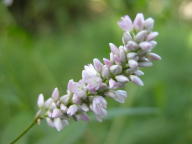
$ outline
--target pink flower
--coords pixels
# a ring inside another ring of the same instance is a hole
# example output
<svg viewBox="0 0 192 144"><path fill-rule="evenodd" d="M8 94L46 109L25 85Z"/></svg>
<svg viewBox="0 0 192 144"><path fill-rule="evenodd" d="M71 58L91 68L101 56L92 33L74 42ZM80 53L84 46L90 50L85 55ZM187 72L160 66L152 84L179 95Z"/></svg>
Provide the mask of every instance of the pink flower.
<svg viewBox="0 0 192 144"><path fill-rule="evenodd" d="M83 83L84 81L87 85L88 90L92 92L94 92L100 88L102 84L102 80L99 73L95 70L92 64L91 64L87 66L85 66L85 68L82 73L82 77Z"/></svg>
<svg viewBox="0 0 192 144"><path fill-rule="evenodd" d="M131 20L129 16L127 15L122 17L121 18L121 19L118 23L118 24L122 30L127 31L131 31L133 29L133 25Z"/></svg>
<svg viewBox="0 0 192 144"><path fill-rule="evenodd" d="M70 117L71 116L75 115L75 114L78 110L79 109L77 105L72 105L68 108L67 113Z"/></svg>
<svg viewBox="0 0 192 144"><path fill-rule="evenodd" d="M91 108L92 110L95 114L99 122L100 121L107 115L106 107L107 109L107 101L101 96L95 96L92 103Z"/></svg>
<svg viewBox="0 0 192 144"><path fill-rule="evenodd" d="M136 16L136 17L133 23L134 24L134 28L137 30L143 30L144 26L144 21L145 23L144 19L144 15L142 13L138 13Z"/></svg>

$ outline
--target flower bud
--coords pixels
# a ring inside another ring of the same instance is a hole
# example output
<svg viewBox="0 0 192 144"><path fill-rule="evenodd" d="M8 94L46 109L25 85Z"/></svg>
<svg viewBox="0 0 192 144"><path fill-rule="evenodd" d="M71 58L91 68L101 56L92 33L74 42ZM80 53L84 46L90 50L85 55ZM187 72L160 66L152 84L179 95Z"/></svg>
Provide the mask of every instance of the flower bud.
<svg viewBox="0 0 192 144"><path fill-rule="evenodd" d="M145 73L140 70L136 70L134 73L135 75L140 76L145 75L143 74Z"/></svg>
<svg viewBox="0 0 192 144"><path fill-rule="evenodd" d="M81 104L83 105L80 105L81 110L85 112L88 112L89 111L89 107L85 104Z"/></svg>
<svg viewBox="0 0 192 144"><path fill-rule="evenodd" d="M81 97L75 94L74 94L72 98L72 102L76 104L80 104L81 100Z"/></svg>
<svg viewBox="0 0 192 144"><path fill-rule="evenodd" d="M96 57L94 60L93 58L94 68L95 68L97 72L101 72L103 65L100 61L100 59L99 61Z"/></svg>
<svg viewBox="0 0 192 144"><path fill-rule="evenodd" d="M115 99L116 101L120 103L124 103L125 102L125 98L127 98L127 92L123 90L118 90L116 91L115 92L115 96L116 94Z"/></svg>
<svg viewBox="0 0 192 144"><path fill-rule="evenodd" d="M73 116L78 110L78 106L76 105L72 105L68 108L67 113L69 116Z"/></svg>
<svg viewBox="0 0 192 144"><path fill-rule="evenodd" d="M146 56L151 60L153 61L157 60L161 60L161 57L157 54L154 53L150 53Z"/></svg>
<svg viewBox="0 0 192 144"><path fill-rule="evenodd" d="M43 107L44 105L44 98L43 94L39 94L37 104L39 108Z"/></svg>
<svg viewBox="0 0 192 144"><path fill-rule="evenodd" d="M135 58L137 55L137 53L133 52L131 52L127 54L127 58L130 59L135 59Z"/></svg>
<svg viewBox="0 0 192 144"><path fill-rule="evenodd" d="M140 62L139 65L139 67L151 67L153 65L152 62Z"/></svg>
<svg viewBox="0 0 192 144"><path fill-rule="evenodd" d="M70 95L68 94L66 95L65 95L60 98L61 102L65 104L66 106L68 104L70 99Z"/></svg>
<svg viewBox="0 0 192 144"><path fill-rule="evenodd" d="M147 42L141 42L139 45L142 50L147 51L151 50L153 46L152 45L151 43Z"/></svg>
<svg viewBox="0 0 192 144"><path fill-rule="evenodd" d="M151 32L147 37L147 39L145 40L149 41L153 40L160 34L157 32Z"/></svg>
<svg viewBox="0 0 192 144"><path fill-rule="evenodd" d="M58 100L59 98L59 92L58 88L55 88L52 94L53 101L54 100Z"/></svg>
<svg viewBox="0 0 192 144"><path fill-rule="evenodd" d="M145 28L149 31L151 31L153 29L154 25L154 20L151 18L147 18L144 23Z"/></svg>
<svg viewBox="0 0 192 144"><path fill-rule="evenodd" d="M103 78L108 78L110 75L109 68L105 65L104 64L102 71L102 73L101 74Z"/></svg>
<svg viewBox="0 0 192 144"><path fill-rule="evenodd" d="M114 99L115 100L120 103L124 103L125 101L126 96L127 98L127 92L123 90L119 90L115 91L110 91L105 93L105 95L110 97Z"/></svg>
<svg viewBox="0 0 192 144"><path fill-rule="evenodd" d="M158 44L157 43L156 41L150 41L150 45L151 43L152 47L154 47Z"/></svg>
<svg viewBox="0 0 192 144"><path fill-rule="evenodd" d="M124 83L129 81L129 79L125 76L123 75L119 75L114 78L119 82L120 82Z"/></svg>
<svg viewBox="0 0 192 144"><path fill-rule="evenodd" d="M107 109L107 101L101 96L95 96L92 103L91 108L94 113L95 113L97 118L100 118L97 120L102 120L102 118L104 118L107 114L106 107Z"/></svg>
<svg viewBox="0 0 192 144"><path fill-rule="evenodd" d="M114 60L115 64L119 64L120 66L121 62L121 59L119 53L118 55L114 55Z"/></svg>
<svg viewBox="0 0 192 144"><path fill-rule="evenodd" d="M132 38L129 32L125 32L123 35L122 40L124 45L126 45L128 41L132 40Z"/></svg>
<svg viewBox="0 0 192 144"><path fill-rule="evenodd" d="M74 90L76 86L76 84L72 78L71 80L69 80L67 88L70 92L74 92Z"/></svg>
<svg viewBox="0 0 192 144"><path fill-rule="evenodd" d="M53 124L54 122L54 127L58 130L56 131L61 131L62 130L64 126L62 120L60 118L56 118L55 120L54 118Z"/></svg>
<svg viewBox="0 0 192 144"><path fill-rule="evenodd" d="M118 54L119 52L118 48L117 47L117 46L112 43L109 43L110 48L112 53L114 54Z"/></svg>
<svg viewBox="0 0 192 144"><path fill-rule="evenodd" d="M109 60L105 58L103 58L104 64L109 67L112 65L112 62Z"/></svg>
<svg viewBox="0 0 192 144"><path fill-rule="evenodd" d="M121 17L121 19L118 23L119 27L123 30L126 31L130 31L134 28L133 27L132 21L128 15L127 15L123 17Z"/></svg>
<svg viewBox="0 0 192 144"><path fill-rule="evenodd" d="M133 50L137 49L138 46L136 42L132 41L129 41L126 46L125 46L127 50Z"/></svg>
<svg viewBox="0 0 192 144"><path fill-rule="evenodd" d="M130 76L131 81L140 86L144 86L144 84L142 80L137 76L133 75Z"/></svg>
<svg viewBox="0 0 192 144"><path fill-rule="evenodd" d="M137 61L131 59L131 60L128 61L130 69L131 68L136 68L138 65Z"/></svg>
<svg viewBox="0 0 192 144"><path fill-rule="evenodd" d="M67 112L67 105L66 107L63 103L62 105L61 103L60 108L62 112Z"/></svg>
<svg viewBox="0 0 192 144"><path fill-rule="evenodd" d="M110 72L115 75L121 73L122 71L122 66L118 65L112 65L110 68Z"/></svg>
<svg viewBox="0 0 192 144"><path fill-rule="evenodd" d="M76 115L76 119L78 120L89 121L89 118L87 114L83 113Z"/></svg>
<svg viewBox="0 0 192 144"><path fill-rule="evenodd" d="M51 117L54 118L60 117L62 114L61 110L60 110L56 108L56 109L53 110Z"/></svg>
<svg viewBox="0 0 192 144"><path fill-rule="evenodd" d="M145 20L144 22L144 17L142 13L138 13L136 16L136 17L133 23L134 24L134 28L137 30L142 30L144 28L144 24Z"/></svg>
<svg viewBox="0 0 192 144"><path fill-rule="evenodd" d="M121 62L125 62L126 60L126 55L124 49L123 45L122 47L121 45L119 48L119 53Z"/></svg>
<svg viewBox="0 0 192 144"><path fill-rule="evenodd" d="M116 80L110 79L109 82L109 88L111 89L115 89L120 87L120 86L119 82L114 81Z"/></svg>
<svg viewBox="0 0 192 144"><path fill-rule="evenodd" d="M135 37L135 40L141 42L139 41L143 41L146 37L148 32L146 30L142 30L144 31L141 31L138 33L137 34Z"/></svg>
<svg viewBox="0 0 192 144"><path fill-rule="evenodd" d="M114 61L114 55L111 51L110 56L110 60L112 64Z"/></svg>

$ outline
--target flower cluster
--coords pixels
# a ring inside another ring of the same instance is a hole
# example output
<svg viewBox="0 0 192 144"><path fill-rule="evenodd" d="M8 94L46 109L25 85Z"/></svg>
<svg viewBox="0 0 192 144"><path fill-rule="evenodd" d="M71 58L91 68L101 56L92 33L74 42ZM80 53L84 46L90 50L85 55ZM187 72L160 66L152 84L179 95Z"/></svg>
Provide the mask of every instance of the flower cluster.
<svg viewBox="0 0 192 144"><path fill-rule="evenodd" d="M109 46L111 50L109 59L104 58L102 63L98 58L93 59L93 63L85 66L82 72L82 79L77 82L73 80L69 80L67 90L67 94L59 97L59 92L57 88L55 88L50 99L44 100L44 96L40 93L38 100L38 104L39 110L37 114L40 118L45 118L49 126L56 128L58 131L62 130L65 125L68 125L70 119L81 120L89 120L87 113L91 110L95 115L97 120L102 121L107 114L107 103L106 99L107 97L111 98L120 103L124 103L124 102L127 97L127 91L121 90L127 82L132 82L140 86L144 85L140 77L145 74L139 69L143 67L148 67L152 66L152 61L162 59L159 55L151 52L157 43L154 39L158 36L158 32L153 32L154 21L152 18L144 19L144 15L139 12L133 22L128 15L121 18L121 20L117 23L124 32L122 39L123 45L118 47L110 42Z"/></svg>

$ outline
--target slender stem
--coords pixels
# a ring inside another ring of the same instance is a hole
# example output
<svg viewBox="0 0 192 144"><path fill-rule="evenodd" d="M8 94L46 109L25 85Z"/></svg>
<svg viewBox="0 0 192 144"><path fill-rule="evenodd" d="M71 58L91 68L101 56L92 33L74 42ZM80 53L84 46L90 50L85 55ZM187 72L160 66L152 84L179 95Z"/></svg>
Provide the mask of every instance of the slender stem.
<svg viewBox="0 0 192 144"><path fill-rule="evenodd" d="M25 129L24 130L24 131L11 142L10 143L10 144L14 144L22 137L36 124L38 120L39 119L41 119L37 116L29 126Z"/></svg>

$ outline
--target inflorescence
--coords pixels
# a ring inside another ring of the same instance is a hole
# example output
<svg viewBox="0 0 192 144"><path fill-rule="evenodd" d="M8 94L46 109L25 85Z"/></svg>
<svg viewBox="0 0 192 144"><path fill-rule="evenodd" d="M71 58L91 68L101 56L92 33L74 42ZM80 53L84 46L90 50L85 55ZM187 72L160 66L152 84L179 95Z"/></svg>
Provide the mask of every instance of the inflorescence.
<svg viewBox="0 0 192 144"><path fill-rule="evenodd" d="M154 20L151 18L144 19L143 13L138 13L136 17L133 22L128 15L122 17L118 24L124 32L122 38L123 44L118 47L110 42L109 46L111 50L109 59L104 58L103 63L97 58L93 59L93 64L86 65L82 73L82 79L77 82L73 80L69 80L67 90L67 94L60 96L59 91L56 87L54 90L51 97L45 100L43 94L39 94L37 105L38 103L39 110L37 113L38 119L46 119L48 125L55 128L59 131L69 124L69 119L82 120L86 121L89 120L87 113L91 111L95 114L97 120L102 121L107 115L107 103L106 98L109 97L120 103L124 103L127 96L127 91L121 90L125 85L126 83L131 82L135 83L136 85L143 86L143 82L140 77L145 74L139 69L143 67L148 67L152 66L152 61L159 60L162 58L158 55L151 52L157 43L154 39L158 36L158 32L153 32L152 30L154 26Z"/></svg>

